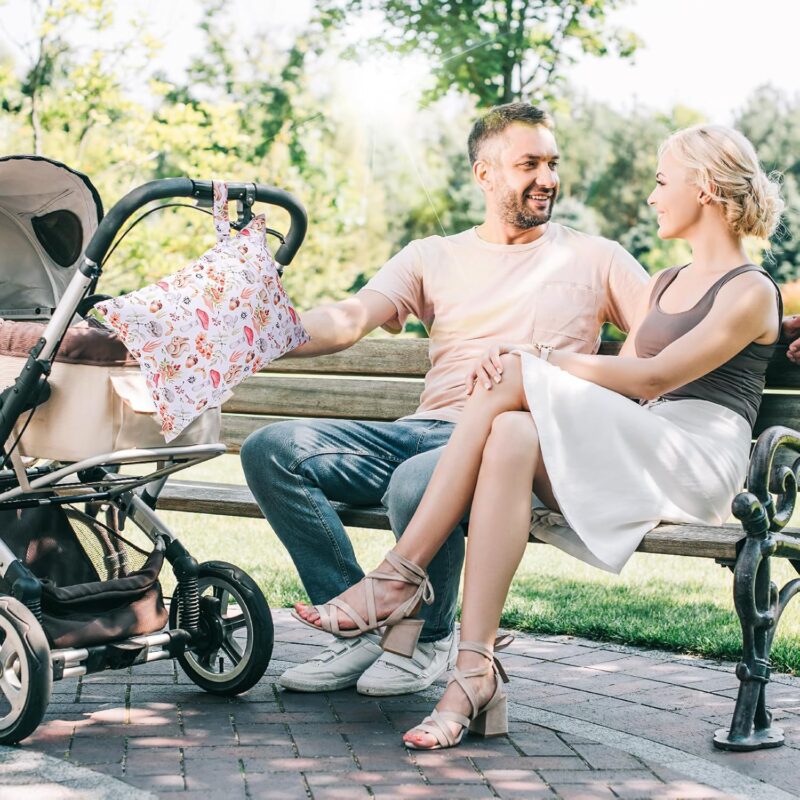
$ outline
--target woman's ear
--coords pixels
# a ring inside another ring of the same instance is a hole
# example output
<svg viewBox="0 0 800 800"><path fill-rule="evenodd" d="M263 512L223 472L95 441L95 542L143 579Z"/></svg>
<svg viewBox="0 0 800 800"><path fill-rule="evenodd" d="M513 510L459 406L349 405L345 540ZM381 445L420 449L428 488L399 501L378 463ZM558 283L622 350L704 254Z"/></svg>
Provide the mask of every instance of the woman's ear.
<svg viewBox="0 0 800 800"><path fill-rule="evenodd" d="M698 196L698 202L702 205L707 205L711 204L714 200L714 193L716 187L712 185L707 189L701 189Z"/></svg>

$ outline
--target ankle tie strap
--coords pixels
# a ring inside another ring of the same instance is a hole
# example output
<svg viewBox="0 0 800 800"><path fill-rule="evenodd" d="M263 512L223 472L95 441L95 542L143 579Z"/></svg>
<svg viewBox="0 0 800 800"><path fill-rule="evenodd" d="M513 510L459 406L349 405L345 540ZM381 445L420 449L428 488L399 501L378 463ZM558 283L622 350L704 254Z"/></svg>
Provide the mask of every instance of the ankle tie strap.
<svg viewBox="0 0 800 800"><path fill-rule="evenodd" d="M496 638L492 649L481 643L468 641L461 641L458 646L458 651L469 651L478 653L491 661L504 683L508 683L509 679L501 663L494 654L506 648L514 641L514 635L507 634ZM466 677L475 677L486 674L487 669L476 668L461 673Z"/></svg>
<svg viewBox="0 0 800 800"><path fill-rule="evenodd" d="M434 602L434 591L426 571L418 565L395 552L390 550L385 554L385 560L395 569L395 574L375 571L371 572L368 577L390 580L399 580L409 584L422 587L420 598L427 606Z"/></svg>

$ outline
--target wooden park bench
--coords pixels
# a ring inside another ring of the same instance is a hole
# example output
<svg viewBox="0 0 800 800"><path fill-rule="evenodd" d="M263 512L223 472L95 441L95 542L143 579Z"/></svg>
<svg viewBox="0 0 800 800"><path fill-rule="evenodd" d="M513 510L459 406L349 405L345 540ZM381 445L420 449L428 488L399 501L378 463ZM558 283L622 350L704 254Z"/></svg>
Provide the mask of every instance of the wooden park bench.
<svg viewBox="0 0 800 800"><path fill-rule="evenodd" d="M790 429L800 429L800 372L780 352L771 367L755 433L759 437L752 454L747 490L734 501L734 513L741 523L715 526L663 524L644 536L639 552L710 558L734 570L734 597L743 632L743 656L735 671L741 685L730 730L722 729L715 735L715 744L722 749L748 750L780 745L783 740L782 730L772 727L764 693L770 675L769 652L781 612L800 587L800 579L791 580L780 592L770 579L770 557L786 557L800 572L800 530L785 529L794 507L800 463L800 434ZM223 441L231 452L238 452L248 434L267 424L296 417L395 420L415 411L429 364L426 340L368 339L341 353L311 359L282 359L241 384L223 408ZM159 497L159 509L248 517L262 516L247 486L170 480ZM385 509L333 504L345 526L390 529ZM600 352L613 355L618 349L618 344L605 343Z"/></svg>

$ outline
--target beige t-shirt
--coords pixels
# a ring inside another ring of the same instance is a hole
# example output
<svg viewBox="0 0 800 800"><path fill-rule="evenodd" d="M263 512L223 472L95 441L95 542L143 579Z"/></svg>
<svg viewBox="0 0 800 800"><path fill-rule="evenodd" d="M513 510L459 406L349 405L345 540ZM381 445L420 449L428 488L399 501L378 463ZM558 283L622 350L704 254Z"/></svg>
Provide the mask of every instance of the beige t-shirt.
<svg viewBox="0 0 800 800"><path fill-rule="evenodd" d="M409 313L421 320L429 334L429 355L431 362L417 412L406 418L456 421L466 399L464 381L471 363L494 343L539 343L576 352L591 353L597 351L602 324L608 320L626 332L633 318L639 294L649 277L635 259L615 242L550 222L544 234L534 242L517 245L493 244L480 239L474 228L449 237L434 236L413 241L386 263L364 288L384 294L397 308L397 317L383 327L393 333L400 333Z"/></svg>

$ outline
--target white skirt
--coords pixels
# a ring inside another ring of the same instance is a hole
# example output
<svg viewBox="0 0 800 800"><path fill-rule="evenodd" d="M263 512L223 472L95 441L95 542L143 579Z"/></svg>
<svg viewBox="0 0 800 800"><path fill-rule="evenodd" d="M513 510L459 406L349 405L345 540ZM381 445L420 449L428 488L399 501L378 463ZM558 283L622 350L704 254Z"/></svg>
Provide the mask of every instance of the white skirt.
<svg viewBox="0 0 800 800"><path fill-rule="evenodd" d="M743 485L748 465L751 431L744 417L718 404L702 400L658 400L644 407L617 393L577 377L530 354L520 352L524 390L537 428L543 460L561 513L548 512L534 499L531 534L590 564L615 573L619 572L647 533L661 522L720 525L729 518L732 499Z"/></svg>

